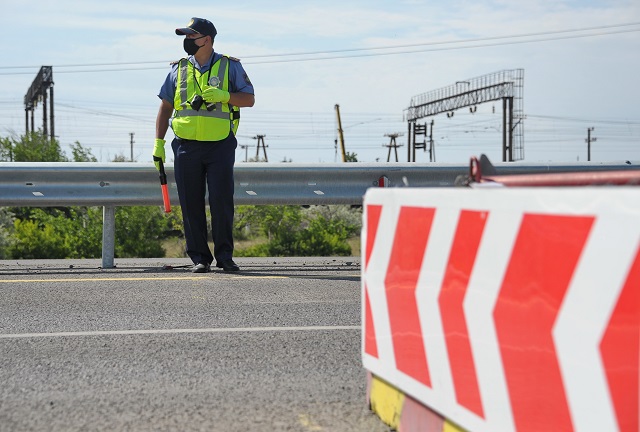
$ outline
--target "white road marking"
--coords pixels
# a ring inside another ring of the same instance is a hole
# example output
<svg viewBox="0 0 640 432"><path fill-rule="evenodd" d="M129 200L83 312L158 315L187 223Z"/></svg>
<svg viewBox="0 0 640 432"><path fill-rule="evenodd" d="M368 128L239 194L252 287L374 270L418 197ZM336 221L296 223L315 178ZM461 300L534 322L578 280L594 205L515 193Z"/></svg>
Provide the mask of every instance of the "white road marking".
<svg viewBox="0 0 640 432"><path fill-rule="evenodd" d="M324 331L347 330L361 330L361 326L308 326L304 327L262 327L228 328L212 328L190 329L162 329L97 331L68 332L34 333L0 334L0 339L40 338L49 337L97 336L136 335L153 334L173 334L196 333L212 333L257 332L280 332L303 331Z"/></svg>

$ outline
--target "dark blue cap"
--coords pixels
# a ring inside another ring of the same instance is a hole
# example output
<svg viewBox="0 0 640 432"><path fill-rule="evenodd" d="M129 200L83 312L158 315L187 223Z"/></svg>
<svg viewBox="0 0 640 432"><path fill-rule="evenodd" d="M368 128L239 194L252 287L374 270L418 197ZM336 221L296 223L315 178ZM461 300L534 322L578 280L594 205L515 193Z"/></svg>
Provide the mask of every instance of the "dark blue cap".
<svg viewBox="0 0 640 432"><path fill-rule="evenodd" d="M189 23L186 28L177 28L175 31L177 35L198 34L209 36L213 39L217 33L215 26L208 20L201 18L193 17Z"/></svg>

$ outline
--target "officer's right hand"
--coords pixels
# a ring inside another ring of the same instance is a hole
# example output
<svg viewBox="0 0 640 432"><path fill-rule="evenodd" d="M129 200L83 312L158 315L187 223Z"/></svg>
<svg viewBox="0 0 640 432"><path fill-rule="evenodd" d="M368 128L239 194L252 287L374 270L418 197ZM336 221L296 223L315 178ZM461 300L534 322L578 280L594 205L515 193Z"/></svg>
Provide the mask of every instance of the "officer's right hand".
<svg viewBox="0 0 640 432"><path fill-rule="evenodd" d="M166 141L164 139L160 139L156 138L153 153L153 159L157 170L160 171L160 165L159 160L164 164L165 160L165 151L164 146Z"/></svg>
<svg viewBox="0 0 640 432"><path fill-rule="evenodd" d="M225 103L229 102L230 97L230 93L228 91L222 90L216 87L207 86L202 93L202 97L206 102L211 103L216 103L220 102Z"/></svg>

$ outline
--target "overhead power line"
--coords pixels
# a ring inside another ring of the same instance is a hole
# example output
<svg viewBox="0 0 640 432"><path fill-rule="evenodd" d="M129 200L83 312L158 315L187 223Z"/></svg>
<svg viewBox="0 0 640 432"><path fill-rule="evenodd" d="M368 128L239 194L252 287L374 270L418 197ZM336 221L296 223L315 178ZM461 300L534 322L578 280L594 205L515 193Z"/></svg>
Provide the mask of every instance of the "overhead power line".
<svg viewBox="0 0 640 432"><path fill-rule="evenodd" d="M584 119L569 117L550 116L540 115L535 115L527 114L527 118L534 118L543 119L558 120L578 122L593 122L609 124L616 125L640 125L640 121L636 120L604 120Z"/></svg>
<svg viewBox="0 0 640 432"><path fill-rule="evenodd" d="M356 54L345 56L329 56L314 58L291 59L277 60L271 60L252 62L246 62L246 64L258 64L279 63L294 62L311 61L328 60L348 58L369 57L395 55L442 51L449 51L465 49L483 48L506 45L512 45L529 43L544 42L568 39L573 39L600 36L634 32L639 32L640 28L637 29L606 32L594 34L576 35L572 35L548 38L513 41L507 41L492 43L456 46L439 48L431 48L415 49L404 51L396 51L377 53ZM448 42L446 44L465 43L468 41ZM374 49L383 49L381 48L371 48Z"/></svg>
<svg viewBox="0 0 640 432"><path fill-rule="evenodd" d="M380 56L439 51L480 48L505 45L544 42L559 40L593 37L636 32L640 31L640 22L613 25L551 31L455 40L363 48L356 48L287 53L279 53L243 56L245 60L250 60L245 64L261 64L293 62L315 61L350 58ZM161 61L126 62L100 63L72 64L54 65L57 73L101 72L129 71L158 69L165 69L171 61L163 60ZM60 68L86 68L108 66L134 66L143 67L128 68L59 71ZM38 68L41 66L0 66L0 70ZM32 74L28 72L7 72L0 75ZM155 64L161 66L142 66ZM440 47L445 45L459 45ZM348 55L345 53L357 53ZM256 59L268 59L254 61Z"/></svg>
<svg viewBox="0 0 640 432"><path fill-rule="evenodd" d="M336 50L329 50L309 52L249 56L243 57L246 59L281 57L282 56L294 56L343 53L350 52L358 52L393 49L409 48L429 46L453 44L505 39L541 36L556 34L580 32L618 28L633 26L640 26L640 22L637 23L630 23L607 26L603 26L583 28L543 32L489 37L458 40L419 43L379 47L359 48L355 48ZM626 31L639 31L640 29ZM594 37L600 34L593 34ZM583 35L586 37L591 35Z"/></svg>

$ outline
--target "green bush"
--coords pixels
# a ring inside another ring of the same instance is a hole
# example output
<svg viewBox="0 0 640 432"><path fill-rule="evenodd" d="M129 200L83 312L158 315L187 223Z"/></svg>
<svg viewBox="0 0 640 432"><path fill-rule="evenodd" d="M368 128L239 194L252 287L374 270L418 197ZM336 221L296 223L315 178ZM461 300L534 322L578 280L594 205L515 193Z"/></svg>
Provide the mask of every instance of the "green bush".
<svg viewBox="0 0 640 432"><path fill-rule="evenodd" d="M8 209L4 208L0 208L0 259L7 259L11 258L9 248L12 241L13 221L13 215Z"/></svg>
<svg viewBox="0 0 640 432"><path fill-rule="evenodd" d="M158 207L119 207L116 211L115 219L116 227L115 250L115 256L123 258L126 257L143 258L164 257L166 252L162 246L162 241L168 228L168 221L164 216L164 212Z"/></svg>
<svg viewBox="0 0 640 432"><path fill-rule="evenodd" d="M62 209L29 209L27 218L15 220L13 238L8 250L11 257L18 259L30 259L85 258L95 258L101 256L101 216L96 208L70 208L63 211Z"/></svg>
<svg viewBox="0 0 640 432"><path fill-rule="evenodd" d="M19 259L98 258L102 256L102 229L103 219L101 207L72 207L63 209L23 209L23 218L15 220L12 238L7 248L8 257ZM168 230L169 222L159 207L120 207L116 209L115 257L137 257L141 258L164 257L165 253L162 244Z"/></svg>
<svg viewBox="0 0 640 432"><path fill-rule="evenodd" d="M249 232L256 232L256 226L267 239L266 243L235 251L235 256L349 256L352 250L346 240L359 232L359 216L345 218L345 212L336 210L337 207L349 208L345 206L336 206L332 209L324 209L316 206L304 211L300 206L272 206L258 207L246 206L238 212L242 215L236 222L236 231L244 229ZM247 229L247 224L252 227Z"/></svg>

